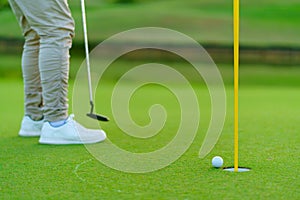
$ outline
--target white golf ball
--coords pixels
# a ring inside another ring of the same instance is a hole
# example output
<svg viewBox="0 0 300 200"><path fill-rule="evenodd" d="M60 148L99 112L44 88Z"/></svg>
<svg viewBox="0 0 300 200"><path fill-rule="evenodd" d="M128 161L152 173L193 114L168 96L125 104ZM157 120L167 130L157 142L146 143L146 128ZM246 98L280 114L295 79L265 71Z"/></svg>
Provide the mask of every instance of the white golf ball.
<svg viewBox="0 0 300 200"><path fill-rule="evenodd" d="M212 162L213 167L218 168L222 167L223 163L223 161L222 157L218 156L214 156L216 157L213 157Z"/></svg>

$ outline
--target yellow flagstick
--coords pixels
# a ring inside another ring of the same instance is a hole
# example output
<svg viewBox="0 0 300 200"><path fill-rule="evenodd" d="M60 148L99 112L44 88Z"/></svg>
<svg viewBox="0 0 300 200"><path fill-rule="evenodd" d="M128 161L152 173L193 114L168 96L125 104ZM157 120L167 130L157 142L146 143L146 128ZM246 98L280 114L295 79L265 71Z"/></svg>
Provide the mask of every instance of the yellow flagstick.
<svg viewBox="0 0 300 200"><path fill-rule="evenodd" d="M238 126L238 119L239 121L238 114L238 108L239 104L238 100L239 84L239 0L234 0L234 171L238 173L238 131L239 133Z"/></svg>

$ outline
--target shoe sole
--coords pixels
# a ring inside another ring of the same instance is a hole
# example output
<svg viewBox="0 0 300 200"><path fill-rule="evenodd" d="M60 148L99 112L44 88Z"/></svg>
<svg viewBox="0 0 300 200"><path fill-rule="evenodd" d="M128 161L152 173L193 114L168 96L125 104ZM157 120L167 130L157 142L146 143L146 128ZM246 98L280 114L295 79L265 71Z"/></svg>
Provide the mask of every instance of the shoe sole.
<svg viewBox="0 0 300 200"><path fill-rule="evenodd" d="M41 134L41 132L29 132L21 130L19 132L19 136L24 137L39 137Z"/></svg>
<svg viewBox="0 0 300 200"><path fill-rule="evenodd" d="M64 140L60 138L54 139L56 138L40 138L39 143L41 144L58 145L62 145L79 144L89 144L98 143L103 141L107 138L103 138L95 140L84 141L80 140L81 141L76 141Z"/></svg>

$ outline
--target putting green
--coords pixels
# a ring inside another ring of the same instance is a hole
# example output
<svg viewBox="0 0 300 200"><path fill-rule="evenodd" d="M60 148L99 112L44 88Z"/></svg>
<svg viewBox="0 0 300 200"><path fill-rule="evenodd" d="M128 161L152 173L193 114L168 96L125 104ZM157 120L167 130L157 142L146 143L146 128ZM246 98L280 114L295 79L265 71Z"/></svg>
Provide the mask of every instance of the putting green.
<svg viewBox="0 0 300 200"><path fill-rule="evenodd" d="M293 74L283 74L281 69L276 68L270 71L268 66L260 66L261 71L254 71L245 74L250 68L242 67L240 94L240 166L252 168L250 172L244 173L230 173L211 167L211 158L216 155L222 156L224 160L224 166L233 166L233 96L232 86L227 85L227 113L225 125L221 137L213 150L205 159L199 159L198 154L209 120L209 97L204 86L200 84L192 84L199 98L202 118L197 136L189 149L181 158L164 169L146 174L129 174L111 169L99 162L81 145L65 146L38 145L38 138L21 138L17 136L20 121L23 114L23 108L22 81L18 79L0 79L0 89L4 98L1 99L0 130L0 199L42 199L46 198L53 199L59 198L68 199L80 198L91 199L218 199L299 199L298 190L300 186L299 178L299 162L297 158L299 154L300 128L299 119L300 113L299 104L300 100L299 85L295 84ZM162 147L174 136L173 131L178 127L175 122L167 121L166 126L162 133L148 140L133 139L125 135L112 120L110 123L101 123L102 127L106 130L110 139L119 146L129 151L138 152L146 152ZM155 87L145 87L143 92L136 94L131 111L134 119L141 124L147 124L149 120L147 113L148 105L154 102L143 94L157 95L154 100L161 100L172 118L178 119L177 102L169 103L156 97L164 97L166 91ZM99 103L100 93L107 95L113 86L113 82L106 81L96 99ZM97 110L110 115L110 109L107 107ZM260 78L267 70L271 73L264 76L264 82L259 82ZM223 69L223 75L230 72ZM281 85L281 78L286 81ZM125 163L127 158L122 158ZM172 94L167 99L172 98Z"/></svg>

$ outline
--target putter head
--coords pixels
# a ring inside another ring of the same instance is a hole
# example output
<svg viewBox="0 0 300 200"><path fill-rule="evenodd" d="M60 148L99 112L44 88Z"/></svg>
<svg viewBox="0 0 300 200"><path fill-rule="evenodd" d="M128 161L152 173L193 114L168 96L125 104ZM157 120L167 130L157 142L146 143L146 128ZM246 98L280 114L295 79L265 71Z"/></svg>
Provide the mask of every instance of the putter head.
<svg viewBox="0 0 300 200"><path fill-rule="evenodd" d="M91 113L88 113L87 116L93 119L95 119L99 121L107 121L105 122L109 121L109 118L108 117L95 114Z"/></svg>

